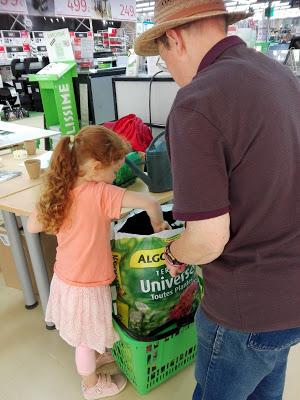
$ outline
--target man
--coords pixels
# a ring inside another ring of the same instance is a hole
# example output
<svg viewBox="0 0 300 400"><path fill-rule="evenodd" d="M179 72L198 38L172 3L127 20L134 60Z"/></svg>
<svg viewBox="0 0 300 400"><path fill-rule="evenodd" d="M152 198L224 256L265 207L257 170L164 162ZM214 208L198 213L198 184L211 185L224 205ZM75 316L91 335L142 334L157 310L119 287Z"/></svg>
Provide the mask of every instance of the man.
<svg viewBox="0 0 300 400"><path fill-rule="evenodd" d="M140 55L160 55L165 62L175 81L181 86L170 113L167 125L174 185L174 214L176 218L187 222L185 233L166 249L166 259L172 274L179 273L184 264L202 264L205 283L205 296L195 318L198 337L198 351L196 367L197 384L193 400L282 400L289 348L300 340L300 84L289 69L253 50L247 48L244 42L237 37L226 37L227 26L249 16L245 13L228 13L222 0L158 0L155 4L155 26L136 39L135 50Z"/></svg>

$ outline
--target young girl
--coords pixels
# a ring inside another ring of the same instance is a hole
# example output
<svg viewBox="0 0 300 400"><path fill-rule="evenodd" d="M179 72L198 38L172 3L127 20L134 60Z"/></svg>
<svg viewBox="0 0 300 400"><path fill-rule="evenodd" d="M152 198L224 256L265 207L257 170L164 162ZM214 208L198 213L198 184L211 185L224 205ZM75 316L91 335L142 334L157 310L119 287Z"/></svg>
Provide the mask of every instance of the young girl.
<svg viewBox="0 0 300 400"><path fill-rule="evenodd" d="M107 349L112 348L118 337L112 326L112 303L109 284L115 279L110 243L110 228L112 220L119 219L122 207L143 209L148 213L155 233L169 227L164 220L159 204L147 194L132 192L112 185L117 171L123 163L128 147L115 133L101 126L90 126L82 129L76 137L63 137L55 148L46 178L45 186L35 212L28 219L28 230L33 233L44 231L57 235L58 245L54 272L46 314L46 322L53 322L65 341L76 348L75 353L76 367L82 378L82 389L85 399L99 399L119 393L126 386L126 379L121 375L96 375L96 352L100 353L98 360L98 366L113 360Z"/></svg>

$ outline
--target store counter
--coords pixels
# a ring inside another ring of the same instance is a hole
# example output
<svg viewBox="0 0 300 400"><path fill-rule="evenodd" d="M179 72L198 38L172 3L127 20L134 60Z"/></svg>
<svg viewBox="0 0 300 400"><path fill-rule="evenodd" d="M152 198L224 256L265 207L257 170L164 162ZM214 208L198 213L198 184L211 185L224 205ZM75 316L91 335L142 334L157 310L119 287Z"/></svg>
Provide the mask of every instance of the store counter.
<svg viewBox="0 0 300 400"><path fill-rule="evenodd" d="M16 217L20 215L29 252L42 307L45 314L49 293L50 286L40 241L40 234L32 234L27 231L27 221L28 217L33 210L40 194L41 189L41 185L36 185L0 199L0 208L3 214L7 232L12 247L12 251L20 280L25 300L25 304L26 308L33 308L37 304L34 296L23 248L21 242L19 231L16 221ZM162 193L150 193L161 204L171 201L173 197L173 191ZM127 189L140 192L148 192L148 187L141 181L137 179L136 183ZM132 210L123 208L121 217L125 216ZM53 325L47 325L50 330Z"/></svg>

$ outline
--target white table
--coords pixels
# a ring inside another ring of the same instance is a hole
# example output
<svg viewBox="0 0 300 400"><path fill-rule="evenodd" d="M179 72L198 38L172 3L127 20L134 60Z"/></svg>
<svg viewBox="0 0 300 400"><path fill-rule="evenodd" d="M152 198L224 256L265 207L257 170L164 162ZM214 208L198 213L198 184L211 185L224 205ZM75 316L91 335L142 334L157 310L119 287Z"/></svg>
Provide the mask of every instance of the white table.
<svg viewBox="0 0 300 400"><path fill-rule="evenodd" d="M26 140L33 140L47 138L61 134L60 132L49 130L42 129L26 126L21 125L9 122L0 121L0 149L13 146L22 143ZM1 131L10 132L7 134L1 134Z"/></svg>

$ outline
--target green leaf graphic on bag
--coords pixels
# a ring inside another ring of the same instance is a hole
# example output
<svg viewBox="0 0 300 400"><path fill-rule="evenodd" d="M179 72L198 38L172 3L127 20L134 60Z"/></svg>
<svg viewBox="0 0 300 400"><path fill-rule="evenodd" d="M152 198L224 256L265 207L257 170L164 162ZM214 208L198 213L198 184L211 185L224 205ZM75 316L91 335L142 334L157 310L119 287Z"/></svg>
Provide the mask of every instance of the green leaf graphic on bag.
<svg viewBox="0 0 300 400"><path fill-rule="evenodd" d="M115 238L112 242L112 250L117 279L117 309L118 315L124 325L136 333L143 335L147 335L152 331L160 327L169 320L181 318L195 312L200 300L201 289L199 285L199 280L195 270L195 266L188 266L184 272L176 277L171 277L165 265L163 252L167 243L177 238L182 231L183 227L154 234L146 212L135 215L130 215L125 224L118 224L115 228ZM171 211L164 213L164 217L170 222ZM142 234L135 234L138 230Z"/></svg>

